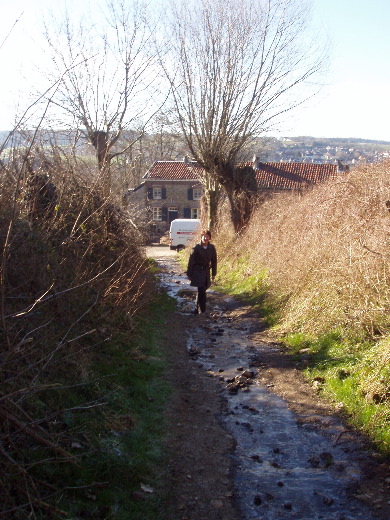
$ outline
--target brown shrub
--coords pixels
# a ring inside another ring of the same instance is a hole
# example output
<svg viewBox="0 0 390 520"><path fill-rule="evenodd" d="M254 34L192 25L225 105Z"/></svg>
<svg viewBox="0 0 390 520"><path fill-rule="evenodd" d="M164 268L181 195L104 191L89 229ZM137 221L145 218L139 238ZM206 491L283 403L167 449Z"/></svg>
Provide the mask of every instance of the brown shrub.
<svg viewBox="0 0 390 520"><path fill-rule="evenodd" d="M314 188L303 195L294 194L278 195L262 204L255 213L248 228L242 237L230 242L228 254L242 255L244 250L249 256L249 269L253 272L264 266L269 272L270 298L281 307L282 327L288 330L299 330L314 333L319 333L338 326L346 330L373 335L389 333L389 230L390 216L386 203L389 198L390 189L389 162L377 165L362 166L342 174L334 181Z"/></svg>
<svg viewBox="0 0 390 520"><path fill-rule="evenodd" d="M26 448L36 445L48 462L61 460L74 461L74 457L65 448L71 444L71 434L54 432L47 426L61 416L60 407L52 409L33 396L65 384L80 384L90 376L91 361L99 355L99 348L117 332L131 333L138 316L150 301L151 283L137 237L120 210L103 199L98 185L93 183L94 171L83 172L59 161L49 172L29 172L26 177L17 164L11 164L0 171L2 186L0 198L0 242L2 254L0 296L1 309L0 392L0 487L2 491L1 512L9 510L9 518L18 517L44 505L45 497L56 491L49 482L37 481L27 467ZM48 190L42 188L48 181L56 196L46 205ZM32 175L45 182L37 187ZM38 459L31 467L42 464Z"/></svg>

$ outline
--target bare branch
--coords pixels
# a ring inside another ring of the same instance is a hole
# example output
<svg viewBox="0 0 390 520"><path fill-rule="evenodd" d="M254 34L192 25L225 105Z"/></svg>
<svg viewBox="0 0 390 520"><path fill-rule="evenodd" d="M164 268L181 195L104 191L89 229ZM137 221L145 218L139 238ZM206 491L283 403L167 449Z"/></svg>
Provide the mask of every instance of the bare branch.
<svg viewBox="0 0 390 520"><path fill-rule="evenodd" d="M283 114L297 106L313 94L307 82L322 70L324 63L324 53L307 37L308 17L307 6L296 0L243 0L238 8L235 0L194 0L190 2L178 2L173 5L171 24L167 24L169 33L164 49L168 49L166 54L160 53L161 66L172 89L173 100L185 140L194 157L214 179L224 187L234 211L234 204L245 191L244 184L240 185L240 176L235 173L241 151L253 139L271 128Z"/></svg>

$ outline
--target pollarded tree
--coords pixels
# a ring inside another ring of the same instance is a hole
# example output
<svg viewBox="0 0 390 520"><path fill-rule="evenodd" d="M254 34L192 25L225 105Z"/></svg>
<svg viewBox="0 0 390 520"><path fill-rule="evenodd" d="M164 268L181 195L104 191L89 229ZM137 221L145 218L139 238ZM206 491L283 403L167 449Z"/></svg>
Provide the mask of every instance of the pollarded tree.
<svg viewBox="0 0 390 520"><path fill-rule="evenodd" d="M243 151L251 140L269 130L283 114L300 104L314 93L312 88L308 90L308 84L323 67L324 55L308 37L308 5L298 0L203 0L187 0L173 6L168 41L161 56L161 62L172 91L174 103L183 134L192 155L205 170L204 185L222 185L229 199L233 224L237 233L245 226L250 217L252 205L251 200L256 192L256 181L253 169L240 165ZM211 227L216 223L216 208L212 201L213 189L208 192Z"/></svg>
<svg viewBox="0 0 390 520"><path fill-rule="evenodd" d="M156 74L152 71L155 58L150 51L150 35L146 21L146 7L141 1L105 0L104 10L95 9L93 13L76 22L72 21L67 11L63 18L46 24L46 36L51 48L56 77L62 77L54 102L71 118L71 123L81 127L85 136L95 149L100 171L102 175L105 195L109 195L111 186L110 163L112 159L128 150L143 133L144 125L155 109L153 103L153 96L147 93L153 84ZM129 131L135 128L142 128L139 132ZM124 143L124 136L130 136L128 142Z"/></svg>

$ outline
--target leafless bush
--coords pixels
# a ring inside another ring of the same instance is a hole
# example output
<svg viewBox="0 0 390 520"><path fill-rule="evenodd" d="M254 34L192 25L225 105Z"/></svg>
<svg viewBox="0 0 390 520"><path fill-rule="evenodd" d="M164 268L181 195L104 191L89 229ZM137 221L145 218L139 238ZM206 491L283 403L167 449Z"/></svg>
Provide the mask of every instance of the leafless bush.
<svg viewBox="0 0 390 520"><path fill-rule="evenodd" d="M140 252L137 236L117 207L102 198L98 178L90 171L83 171L72 160L62 161L59 154L52 153L46 163L34 168L30 157L14 159L1 168L0 239L2 252L0 298L1 305L0 398L0 487L1 491L0 515L9 518L35 517L34 511L43 511L54 519L58 513L46 500L59 492L53 483L36 476L35 469L53 463L65 462L76 465L76 458L72 452L72 432L54 427L61 415L60 404L54 410L41 398L32 398L54 390L59 391L65 385L80 384L88 381L91 359L98 349L116 330L131 331L151 292L145 263ZM26 453L33 454L32 460Z"/></svg>
<svg viewBox="0 0 390 520"><path fill-rule="evenodd" d="M284 329L317 333L337 327L359 334L379 335L388 333L390 324L389 279L389 230L390 216L386 203L389 198L389 162L378 165L358 167L348 174L342 174L337 180L315 188L302 196L295 194L277 196L260 206L243 236L231 244L230 249L238 255L248 254L248 272L253 272L262 267L268 268L270 293L280 308Z"/></svg>

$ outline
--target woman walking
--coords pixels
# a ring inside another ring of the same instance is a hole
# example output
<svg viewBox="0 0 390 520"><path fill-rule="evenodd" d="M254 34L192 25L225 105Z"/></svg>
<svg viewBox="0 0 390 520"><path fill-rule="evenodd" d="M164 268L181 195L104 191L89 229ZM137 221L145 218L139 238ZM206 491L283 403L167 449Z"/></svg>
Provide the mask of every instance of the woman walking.
<svg viewBox="0 0 390 520"><path fill-rule="evenodd" d="M201 243L196 245L193 249L189 258L187 270L187 275L190 280L190 285L198 288L196 303L195 314L206 312L206 291L210 286L216 275L217 271L217 256L215 246L210 243L211 238L211 234L209 230L203 230L201 234Z"/></svg>

